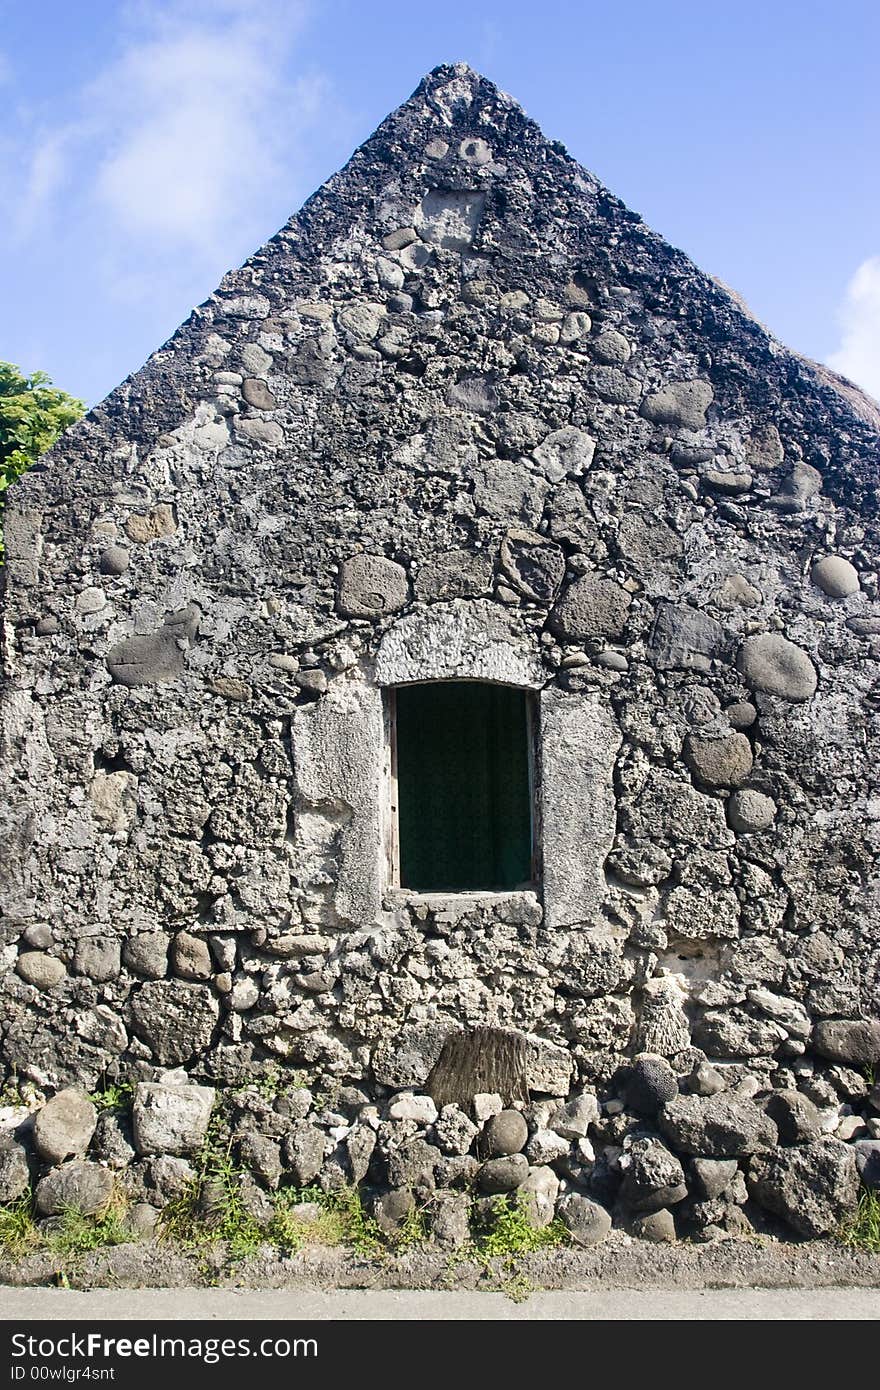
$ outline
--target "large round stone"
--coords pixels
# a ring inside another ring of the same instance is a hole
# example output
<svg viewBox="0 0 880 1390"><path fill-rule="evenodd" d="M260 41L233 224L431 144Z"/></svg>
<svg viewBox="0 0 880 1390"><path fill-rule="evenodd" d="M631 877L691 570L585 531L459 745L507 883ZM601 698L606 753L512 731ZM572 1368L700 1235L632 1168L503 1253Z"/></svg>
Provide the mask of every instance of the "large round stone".
<svg viewBox="0 0 880 1390"><path fill-rule="evenodd" d="M519 1153L524 1147L528 1139L528 1127L522 1113L509 1109L501 1111L490 1118L484 1131L483 1140L487 1156L491 1158L513 1155Z"/></svg>
<svg viewBox="0 0 880 1390"><path fill-rule="evenodd" d="M557 1206L557 1214L568 1230L574 1242L579 1245L588 1246L597 1244L604 1240L610 1232L612 1224L611 1217L604 1207L577 1193L569 1193L560 1199Z"/></svg>
<svg viewBox="0 0 880 1390"><path fill-rule="evenodd" d="M728 818L731 828L738 833L755 833L769 828L775 819L777 808L772 798L754 789L742 789L733 793L728 802Z"/></svg>
<svg viewBox="0 0 880 1390"><path fill-rule="evenodd" d="M94 1215L107 1205L114 1192L114 1176L109 1170L96 1163L85 1161L76 1161L50 1171L38 1184L35 1193L35 1204L37 1213L42 1216L62 1215L66 1210L72 1209L84 1215Z"/></svg>
<svg viewBox="0 0 880 1390"><path fill-rule="evenodd" d="M748 739L743 733L736 732L717 738L708 738L693 734L687 736L684 747L685 759L695 776L704 784L710 786L735 786L746 778L751 771L753 762L752 750Z"/></svg>
<svg viewBox="0 0 880 1390"><path fill-rule="evenodd" d="M349 617L376 617L397 611L405 605L410 595L406 571L397 563L381 556L361 554L352 557L343 563L340 570L337 601L338 612Z"/></svg>
<svg viewBox="0 0 880 1390"><path fill-rule="evenodd" d="M737 667L749 685L754 689L795 702L809 700L815 692L818 681L817 673L808 654L786 638L777 633L767 633L747 640L743 645L737 659Z"/></svg>
<svg viewBox="0 0 880 1390"><path fill-rule="evenodd" d="M492 1194L499 1194L515 1190L528 1177L529 1163L525 1155L520 1152L507 1156L494 1158L485 1163L480 1171L478 1180L480 1188L485 1192Z"/></svg>
<svg viewBox="0 0 880 1390"><path fill-rule="evenodd" d="M811 578L813 583L832 599L843 599L859 591L860 585L858 573L850 562L840 556L826 556L815 562L811 570Z"/></svg>
<svg viewBox="0 0 880 1390"><path fill-rule="evenodd" d="M99 562L100 573L111 576L120 576L128 569L130 559L128 550L123 547L114 545L107 548L101 555Z"/></svg>
<svg viewBox="0 0 880 1390"><path fill-rule="evenodd" d="M16 962L16 970L20 977L30 984L41 990L48 990L58 984L65 978L66 972L64 965L58 958L41 951L28 951L20 954Z"/></svg>
<svg viewBox="0 0 880 1390"><path fill-rule="evenodd" d="M631 595L614 581L593 573L589 573L573 581L550 613L549 625L555 634L566 640L585 641L596 638L616 639L622 634L631 601Z"/></svg>

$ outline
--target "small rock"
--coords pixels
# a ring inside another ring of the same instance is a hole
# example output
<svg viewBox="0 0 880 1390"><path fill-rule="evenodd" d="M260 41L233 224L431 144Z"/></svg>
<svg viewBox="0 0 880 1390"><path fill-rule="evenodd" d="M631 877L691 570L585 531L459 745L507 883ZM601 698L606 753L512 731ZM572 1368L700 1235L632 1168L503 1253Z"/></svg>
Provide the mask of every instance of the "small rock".
<svg viewBox="0 0 880 1390"><path fill-rule="evenodd" d="M415 1204L412 1192L407 1189L394 1189L376 1196L373 1207L373 1216L378 1226L384 1233L393 1235L414 1210Z"/></svg>
<svg viewBox="0 0 880 1390"><path fill-rule="evenodd" d="M127 969L143 977L153 980L164 978L167 973L169 937L164 931L142 933L127 939L122 947L122 960Z"/></svg>
<svg viewBox="0 0 880 1390"><path fill-rule="evenodd" d="M130 514L125 523L125 529L129 539L138 544L146 544L174 533L177 527L173 509L170 505L163 503L158 505L146 514Z"/></svg>
<svg viewBox="0 0 880 1390"><path fill-rule="evenodd" d="M95 1132L97 1121L97 1110L83 1090L75 1088L67 1088L56 1095L36 1114L33 1127L34 1144L41 1158L53 1166L84 1155Z"/></svg>
<svg viewBox="0 0 880 1390"><path fill-rule="evenodd" d="M811 1144L820 1138L820 1114L815 1104L804 1094L795 1090L781 1089L773 1092L767 1098L765 1109L778 1128L780 1144L785 1145Z"/></svg>
<svg viewBox="0 0 880 1390"><path fill-rule="evenodd" d="M567 1140L575 1140L586 1136L590 1125L599 1119L599 1106L596 1096L591 1092L585 1092L572 1098L552 1114L547 1127Z"/></svg>
<svg viewBox="0 0 880 1390"><path fill-rule="evenodd" d="M136 1155L132 1142L130 1117L107 1110L99 1116L91 1148L92 1157L113 1169L120 1170L127 1168L134 1160Z"/></svg>
<svg viewBox="0 0 880 1390"><path fill-rule="evenodd" d="M704 1062L699 1064L692 1073L688 1082L689 1088L692 1094L707 1097L721 1093L725 1088L725 1082L721 1073L709 1064Z"/></svg>
<svg viewBox="0 0 880 1390"><path fill-rule="evenodd" d="M619 1160L624 1176L620 1192L621 1199L636 1211L649 1211L676 1204L686 1198L687 1194L684 1171L678 1159L659 1140L652 1137L637 1138Z"/></svg>
<svg viewBox="0 0 880 1390"><path fill-rule="evenodd" d="M735 786L746 778L752 770L753 760L751 745L743 733L734 732L717 738L709 738L691 734L686 737L684 745L684 757L695 776L707 786Z"/></svg>
<svg viewBox="0 0 880 1390"><path fill-rule="evenodd" d="M0 1203L13 1203L28 1190L30 1181L27 1154L22 1146L10 1138L0 1142Z"/></svg>
<svg viewBox="0 0 880 1390"><path fill-rule="evenodd" d="M440 1158L438 1151L421 1137L416 1136L408 1139L388 1155L387 1165L388 1179L391 1186L430 1190L435 1187L435 1170Z"/></svg>
<svg viewBox="0 0 880 1390"><path fill-rule="evenodd" d="M193 1056L206 1048L212 1040L219 1015L219 1005L208 989L201 985L177 980L151 980L141 986L131 1001L132 1028L136 1036L148 1045L159 1064L165 1066L177 1066L190 1061Z"/></svg>
<svg viewBox="0 0 880 1390"><path fill-rule="evenodd" d="M276 408L277 400L264 381L257 378L247 378L242 385L242 396L247 404L257 409L270 411Z"/></svg>
<svg viewBox="0 0 880 1390"><path fill-rule="evenodd" d="M106 982L116 978L120 971L121 942L116 938L95 936L81 938L77 941L73 959L73 969L76 973L87 976L97 982Z"/></svg>
<svg viewBox="0 0 880 1390"><path fill-rule="evenodd" d="M531 1225L541 1229L551 1224L554 1218L560 1183L552 1168L543 1165L530 1167L526 1177L517 1191L522 1195Z"/></svg>
<svg viewBox="0 0 880 1390"><path fill-rule="evenodd" d="M653 423L692 430L700 430L706 426L706 411L714 398L712 386L707 381L699 380L671 382L664 388L647 396L642 403L639 414Z"/></svg>
<svg viewBox="0 0 880 1390"><path fill-rule="evenodd" d="M528 1138L528 1126L522 1114L518 1111L508 1109L499 1112L490 1118L485 1127L481 1140L481 1144L487 1157L492 1158L507 1156L519 1153L524 1147Z"/></svg>
<svg viewBox="0 0 880 1390"><path fill-rule="evenodd" d="M866 1188L873 1189L880 1189L880 1139L858 1139L854 1145L857 1168L861 1181Z"/></svg>
<svg viewBox="0 0 880 1390"><path fill-rule="evenodd" d="M523 596L536 602L545 603L552 602L562 582L565 572L565 556L560 548L545 537L526 530L516 529L507 532L502 541L500 551L501 566L504 573L513 585Z"/></svg>
<svg viewBox="0 0 880 1390"><path fill-rule="evenodd" d="M37 1184L35 1195L35 1209L40 1216L62 1215L69 1207L84 1215L94 1215L105 1207L112 1197L115 1185L113 1174L107 1169L95 1163L84 1161L75 1161L53 1169Z"/></svg>
<svg viewBox="0 0 880 1390"><path fill-rule="evenodd" d="M340 569L337 608L340 613L349 617L374 617L397 611L405 605L410 594L406 572L399 564L381 556L360 554L345 560Z"/></svg>
<svg viewBox="0 0 880 1390"><path fill-rule="evenodd" d="M834 1019L822 1021L816 1025L813 1036L813 1048L821 1056L833 1061L861 1065L873 1065L880 1060L880 1020L852 1020Z"/></svg>
<svg viewBox="0 0 880 1390"><path fill-rule="evenodd" d="M449 1248L460 1248L468 1244L470 1237L469 1219L470 1201L466 1194L449 1194L438 1198L433 1208L431 1231L434 1238L438 1243Z"/></svg>
<svg viewBox="0 0 880 1390"><path fill-rule="evenodd" d="M267 1187L272 1190L277 1189L282 1171L280 1146L277 1141L256 1132L251 1132L241 1137L239 1149L242 1163Z"/></svg>
<svg viewBox="0 0 880 1390"><path fill-rule="evenodd" d="M587 1247L601 1243L610 1233L612 1222L609 1214L604 1207L577 1193L568 1193L559 1199L557 1206L557 1215L569 1231L574 1242L579 1245Z"/></svg>
<svg viewBox="0 0 880 1390"><path fill-rule="evenodd" d="M435 1140L443 1153L454 1156L460 1156L468 1153L474 1140L479 1132L477 1127L457 1105L451 1104L443 1107L434 1126L434 1134Z"/></svg>
<svg viewBox="0 0 880 1390"><path fill-rule="evenodd" d="M283 1152L286 1165L291 1169L294 1179L298 1186L308 1186L320 1173L324 1158L325 1136L311 1124L304 1119L295 1122L284 1139Z"/></svg>
<svg viewBox="0 0 880 1390"><path fill-rule="evenodd" d="M754 705L748 701L737 701L726 708L725 713L730 724L734 729L743 730L753 726L757 718L757 711Z"/></svg>
<svg viewBox="0 0 880 1390"><path fill-rule="evenodd" d="M174 973L181 978L192 980L206 980L210 978L213 968L209 946L204 938L182 930L173 939L171 949L171 960Z"/></svg>
<svg viewBox="0 0 880 1390"><path fill-rule="evenodd" d="M16 961L16 973L28 983L41 990L48 990L59 984L66 976L66 971L62 961L41 951L27 951L19 955Z"/></svg>
<svg viewBox="0 0 880 1390"><path fill-rule="evenodd" d="M596 638L618 639L622 636L631 602L631 594L615 581L590 572L573 581L551 611L548 624L552 631L564 640L581 642Z"/></svg>
<svg viewBox="0 0 880 1390"><path fill-rule="evenodd" d="M850 562L840 556L826 556L816 561L811 568L811 581L832 599L844 599L859 591L860 585L858 572Z"/></svg>
<svg viewBox="0 0 880 1390"><path fill-rule="evenodd" d="M196 1178L196 1171L186 1159L169 1155L161 1155L151 1160L148 1169L150 1183L163 1202L173 1200L184 1195L190 1189Z"/></svg>
<svg viewBox="0 0 880 1390"><path fill-rule="evenodd" d="M741 789L734 792L728 802L728 820L732 829L738 833L755 833L769 828L775 819L777 808L772 798L753 789Z"/></svg>
<svg viewBox="0 0 880 1390"><path fill-rule="evenodd" d="M137 1239L149 1239L153 1236L160 1213L156 1208L149 1204L141 1202L132 1206L126 1214L124 1224L127 1231Z"/></svg>
<svg viewBox="0 0 880 1390"><path fill-rule="evenodd" d="M629 1229L632 1235L638 1238L658 1243L674 1243L677 1238L673 1214L668 1209L662 1208L656 1211L637 1216L629 1225Z"/></svg>
<svg viewBox="0 0 880 1390"><path fill-rule="evenodd" d="M693 1175L695 1195L702 1201L714 1201L726 1196L729 1192L739 1172L739 1166L736 1159L712 1159L695 1157L690 1164Z"/></svg>
<svg viewBox="0 0 880 1390"><path fill-rule="evenodd" d="M390 1104L388 1112L390 1118L401 1120L411 1120L420 1125L429 1125L436 1121L438 1114L436 1106L432 1098L426 1095L415 1095L411 1093L402 1093Z"/></svg>
<svg viewBox="0 0 880 1390"><path fill-rule="evenodd" d="M473 1097L473 1112L475 1120L482 1125L503 1109L503 1102L500 1096L494 1093L479 1093Z"/></svg>
<svg viewBox="0 0 880 1390"><path fill-rule="evenodd" d="M113 576L119 576L126 572L129 565L129 552L123 547L114 545L107 548L101 555L99 561L99 569L102 574Z"/></svg>
<svg viewBox="0 0 880 1390"><path fill-rule="evenodd" d="M571 1141L558 1133L548 1129L539 1129L531 1136L526 1147L526 1154L531 1164L545 1165L563 1158L567 1158L571 1147Z"/></svg>

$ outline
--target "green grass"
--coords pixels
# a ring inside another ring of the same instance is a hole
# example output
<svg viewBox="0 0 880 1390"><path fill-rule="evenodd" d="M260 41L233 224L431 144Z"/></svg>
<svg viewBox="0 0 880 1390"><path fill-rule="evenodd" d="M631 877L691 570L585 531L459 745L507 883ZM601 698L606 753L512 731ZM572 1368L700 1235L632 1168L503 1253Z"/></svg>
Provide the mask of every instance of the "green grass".
<svg viewBox="0 0 880 1390"><path fill-rule="evenodd" d="M476 1250L482 1261L501 1258L506 1260L568 1243L570 1239L568 1231L560 1221L556 1220L544 1227L535 1227L530 1221L525 1201L521 1196L512 1201L501 1196L494 1199L492 1219L478 1234L475 1243Z"/></svg>
<svg viewBox="0 0 880 1390"><path fill-rule="evenodd" d="M128 1242L132 1238L124 1226L125 1204L119 1197L113 1199L103 1211L93 1216L86 1216L73 1208L66 1208L49 1230L41 1229L34 1220L33 1206L30 1194L26 1194L15 1202L0 1208L0 1251L11 1260L17 1260L36 1250L46 1250L62 1256L69 1256Z"/></svg>
<svg viewBox="0 0 880 1390"><path fill-rule="evenodd" d="M880 1194L875 1190L863 1189L855 1215L840 1230L838 1238L842 1243L851 1248L880 1254Z"/></svg>
<svg viewBox="0 0 880 1390"><path fill-rule="evenodd" d="M537 1251L570 1244L569 1232L558 1219L543 1227L536 1227L530 1223L525 1197L518 1194L509 1199L501 1195L493 1200L491 1220L481 1224L469 1253L462 1252L465 1259L468 1253L483 1267L484 1272L502 1293L514 1301L524 1301L536 1288L521 1269L522 1258Z"/></svg>
<svg viewBox="0 0 880 1390"><path fill-rule="evenodd" d="M0 1251L11 1260L18 1260L42 1244L43 1238L33 1219L33 1207L30 1193L26 1194L14 1202L0 1207Z"/></svg>
<svg viewBox="0 0 880 1390"><path fill-rule="evenodd" d="M92 1217L85 1216L74 1208L67 1208L61 1214L58 1224L45 1238L45 1246L55 1253L67 1256L86 1253L103 1247L114 1246L130 1242L133 1236L124 1227L125 1204L117 1199L102 1212Z"/></svg>

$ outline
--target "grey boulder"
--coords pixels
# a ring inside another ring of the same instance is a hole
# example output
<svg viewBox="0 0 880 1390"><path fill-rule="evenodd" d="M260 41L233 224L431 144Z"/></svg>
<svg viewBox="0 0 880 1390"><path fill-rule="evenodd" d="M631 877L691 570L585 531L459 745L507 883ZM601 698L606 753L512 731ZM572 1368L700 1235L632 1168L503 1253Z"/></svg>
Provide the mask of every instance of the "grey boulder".
<svg viewBox="0 0 880 1390"><path fill-rule="evenodd" d="M133 1139L136 1151L142 1156L166 1153L180 1156L198 1151L204 1144L215 1097L215 1089L196 1085L165 1084L160 1083L139 1083L136 1089L132 1113Z"/></svg>
<svg viewBox="0 0 880 1390"><path fill-rule="evenodd" d="M739 1157L772 1147L778 1139L776 1126L760 1107L750 1100L723 1093L709 1096L680 1095L662 1107L659 1113L658 1124L661 1132L677 1151L692 1155L712 1157Z"/></svg>
<svg viewBox="0 0 880 1390"><path fill-rule="evenodd" d="M612 1224L611 1217L604 1207L577 1193L569 1193L560 1199L557 1205L557 1215L568 1230L574 1243L586 1247L601 1243L609 1234Z"/></svg>
<svg viewBox="0 0 880 1390"><path fill-rule="evenodd" d="M33 1127L34 1144L42 1160L54 1165L83 1156L95 1132L98 1117L96 1108L83 1090L76 1088L68 1088L55 1095L36 1115Z"/></svg>
<svg viewBox="0 0 880 1390"><path fill-rule="evenodd" d="M114 1190L114 1177L110 1171L96 1163L85 1161L75 1161L51 1170L37 1185L35 1195L35 1208L40 1216L54 1216L72 1210L84 1215L93 1215L101 1211L112 1198Z"/></svg>
<svg viewBox="0 0 880 1390"><path fill-rule="evenodd" d="M748 1190L753 1199L766 1210L780 1217L800 1235L810 1238L831 1236L858 1205L859 1178L854 1148L834 1139L826 1139L816 1143L792 1148L779 1148L752 1158L747 1175Z"/></svg>

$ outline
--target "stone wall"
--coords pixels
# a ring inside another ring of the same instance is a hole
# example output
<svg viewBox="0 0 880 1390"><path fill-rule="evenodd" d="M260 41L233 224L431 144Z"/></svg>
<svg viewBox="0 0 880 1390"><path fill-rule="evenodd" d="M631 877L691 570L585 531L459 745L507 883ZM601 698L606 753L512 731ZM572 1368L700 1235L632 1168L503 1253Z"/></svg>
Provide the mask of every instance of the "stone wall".
<svg viewBox="0 0 880 1390"><path fill-rule="evenodd" d="M148 364L70 432L14 492L7 514L0 741L2 1052L8 1070L48 1090L117 1073L149 1083L163 1067L238 1087L277 1063L385 1106L393 1090L421 1088L451 1031L494 1025L528 1039L532 1104L557 1107L586 1088L623 1117L600 1141L619 1149L627 1123L625 1072L637 1053L663 1057L688 1097L708 1065L722 1093L768 1109L778 1093L802 1095L821 1111L820 1132L849 1139L873 1135L864 1071L880 1057L880 827L876 737L880 696L876 408L853 388L785 350L727 292L649 231L500 92L464 68L439 68L278 235L220 287ZM459 677L509 682L539 694L541 891L439 901L394 890L387 875L387 743L381 691L402 681Z"/></svg>

